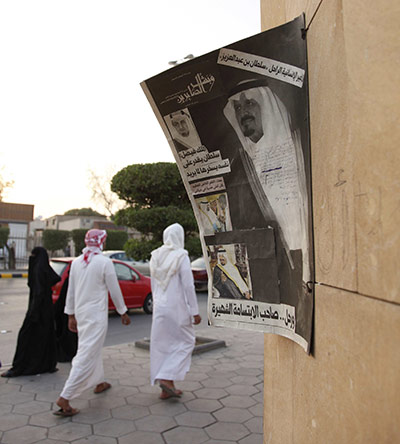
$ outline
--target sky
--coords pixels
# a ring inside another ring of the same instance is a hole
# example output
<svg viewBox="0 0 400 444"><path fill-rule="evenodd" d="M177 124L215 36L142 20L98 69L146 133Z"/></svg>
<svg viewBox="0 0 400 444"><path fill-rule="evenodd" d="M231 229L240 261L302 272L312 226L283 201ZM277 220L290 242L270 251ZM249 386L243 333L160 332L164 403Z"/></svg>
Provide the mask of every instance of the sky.
<svg viewBox="0 0 400 444"><path fill-rule="evenodd" d="M117 0L1 0L0 8L0 176L15 183L4 195L4 202L34 204L34 217L47 218L74 208L91 207L101 212L103 208L92 200L89 182L90 171L103 178L111 176L126 166L137 163L175 162L168 143L140 86L141 82L170 68L169 61L182 59L189 54L199 56L260 32L260 0L155 0L151 1Z"/></svg>

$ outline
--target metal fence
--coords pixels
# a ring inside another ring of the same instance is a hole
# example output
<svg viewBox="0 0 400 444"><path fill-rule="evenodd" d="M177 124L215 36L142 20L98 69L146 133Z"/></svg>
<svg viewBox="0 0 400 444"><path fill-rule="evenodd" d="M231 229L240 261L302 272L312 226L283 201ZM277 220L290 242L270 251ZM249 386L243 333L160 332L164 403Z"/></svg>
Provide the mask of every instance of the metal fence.
<svg viewBox="0 0 400 444"><path fill-rule="evenodd" d="M24 236L16 236L10 235L8 239L7 244L9 248L3 247L5 248L0 249L0 270L23 270L28 268L29 258L30 252L34 246L34 239Z"/></svg>

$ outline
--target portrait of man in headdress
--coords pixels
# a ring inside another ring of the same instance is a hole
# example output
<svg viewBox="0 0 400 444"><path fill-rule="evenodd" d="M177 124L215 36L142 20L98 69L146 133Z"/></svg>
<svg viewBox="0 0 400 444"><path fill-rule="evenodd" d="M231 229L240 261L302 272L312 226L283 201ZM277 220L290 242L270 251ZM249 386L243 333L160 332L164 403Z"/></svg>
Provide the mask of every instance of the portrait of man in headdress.
<svg viewBox="0 0 400 444"><path fill-rule="evenodd" d="M304 283L310 281L310 273L308 245L308 210L306 180L304 162L300 139L298 131L292 129L290 115L282 101L268 86L263 79L242 81L232 90L224 110L224 115L234 129L240 141L243 148L240 152L247 178L251 186L261 211L266 221L277 221L278 231L290 263L293 269L292 251L301 250L302 256L302 279Z"/></svg>
<svg viewBox="0 0 400 444"><path fill-rule="evenodd" d="M237 299L252 299L251 291L245 277L244 277L236 263L234 263L229 259L227 251L223 248L219 248L217 254L217 261L214 265L213 272L213 286L216 291L216 296L220 298Z"/></svg>
<svg viewBox="0 0 400 444"><path fill-rule="evenodd" d="M186 149L197 148L201 145L201 141L188 109L186 108L164 116L164 119L170 131L175 146L178 153Z"/></svg>

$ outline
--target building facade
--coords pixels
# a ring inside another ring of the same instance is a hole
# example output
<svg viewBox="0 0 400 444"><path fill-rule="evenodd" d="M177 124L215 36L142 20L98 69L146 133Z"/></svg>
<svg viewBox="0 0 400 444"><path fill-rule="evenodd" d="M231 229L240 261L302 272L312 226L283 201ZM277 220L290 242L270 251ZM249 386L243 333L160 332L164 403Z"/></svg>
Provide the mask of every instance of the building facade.
<svg viewBox="0 0 400 444"><path fill-rule="evenodd" d="M306 12L309 74L315 258L315 310L312 354L308 355L296 344L279 336L265 334L264 444L376 444L400 442L400 272L400 238L399 234L400 212L399 152L400 122L399 30L400 8L394 0L371 3L354 0L285 0L281 2L261 0L262 29L267 31Z"/></svg>

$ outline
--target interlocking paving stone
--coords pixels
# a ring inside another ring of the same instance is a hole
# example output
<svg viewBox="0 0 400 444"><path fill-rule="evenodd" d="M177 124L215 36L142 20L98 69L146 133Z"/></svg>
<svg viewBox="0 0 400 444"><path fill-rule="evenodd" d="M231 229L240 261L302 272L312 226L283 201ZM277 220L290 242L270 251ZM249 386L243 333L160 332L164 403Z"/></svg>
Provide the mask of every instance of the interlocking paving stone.
<svg viewBox="0 0 400 444"><path fill-rule="evenodd" d="M111 419L103 421L93 426L94 433L99 435L111 437L119 437L127 434L137 429L136 428L133 421L129 420L119 419L115 418L111 418Z"/></svg>
<svg viewBox="0 0 400 444"><path fill-rule="evenodd" d="M155 395L159 395L160 391L160 388L157 386L151 386L148 381L145 385L142 385L138 387L139 392L142 393L152 394Z"/></svg>
<svg viewBox="0 0 400 444"><path fill-rule="evenodd" d="M102 408L87 408L89 409L84 409L77 415L72 418L72 422L75 422L85 424L95 424L104 420L111 418L111 414L109 408L100 409Z"/></svg>
<svg viewBox="0 0 400 444"><path fill-rule="evenodd" d="M1 384L0 387L0 395L6 394L11 392L15 392L16 390L16 389L15 385L11 384Z"/></svg>
<svg viewBox="0 0 400 444"><path fill-rule="evenodd" d="M251 398L255 400L257 402L261 402L259 403L263 402L263 392L258 392L260 393L257 393L251 396Z"/></svg>
<svg viewBox="0 0 400 444"><path fill-rule="evenodd" d="M181 398L159 400L160 388L149 384L149 352L135 347L131 344L104 348L104 358L107 380L114 385L112 389L99 395L94 395L92 388L70 403L82 411L72 418L55 417L50 410L40 411L45 407L53 410L58 409L55 403L69 374L70 364L59 365L60 371L56 373L0 380L0 421L11 412L16 419L26 418L21 426L17 425L15 431L29 427L47 432L44 436L35 436L35 444L116 444L258 444L262 444L263 390L263 337L254 346L254 333L240 332L229 329L208 327L205 336L213 337L212 332L217 331L216 338L225 340L229 347L193 356L191 369L183 382L176 383L185 392ZM0 443L5 443L4 439L13 439L12 444L23 444L18 435L10 434L14 429L0 431ZM117 421L130 424L127 429L117 426ZM27 412L23 416L15 412ZM229 435L223 431L228 427Z"/></svg>
<svg viewBox="0 0 400 444"><path fill-rule="evenodd" d="M220 401L224 406L229 407L234 407L241 406L241 408L246 408L250 407L255 404L256 404L257 401L248 396L241 396L231 395L229 396L220 400Z"/></svg>
<svg viewBox="0 0 400 444"><path fill-rule="evenodd" d="M41 380L42 381L35 381L26 383L22 385L21 390L23 393L24 391L29 392L38 393L43 392L47 392L51 391L55 389L54 384L50 384L45 381Z"/></svg>
<svg viewBox="0 0 400 444"><path fill-rule="evenodd" d="M261 434L263 431L263 419L260 417L250 418L246 423L245 421L244 425L253 433L257 433Z"/></svg>
<svg viewBox="0 0 400 444"><path fill-rule="evenodd" d="M208 436L203 429L194 428L186 427L178 427L168 431L163 434L165 441L169 444L201 444L208 440Z"/></svg>
<svg viewBox="0 0 400 444"><path fill-rule="evenodd" d="M238 444L234 441L218 440L210 439L212 440L209 440L202 444Z"/></svg>
<svg viewBox="0 0 400 444"><path fill-rule="evenodd" d="M223 363L217 365L216 370L223 372L234 371L240 368L240 365L239 365L235 363Z"/></svg>
<svg viewBox="0 0 400 444"><path fill-rule="evenodd" d="M34 443L42 439L46 438L47 429L33 426L25 426L13 430L5 431L1 442L5 444L29 444Z"/></svg>
<svg viewBox="0 0 400 444"><path fill-rule="evenodd" d="M234 377L238 375L237 374L236 371L219 371L218 369L216 370L212 370L207 372L209 378L219 378L229 380L229 379Z"/></svg>
<svg viewBox="0 0 400 444"><path fill-rule="evenodd" d="M259 383L259 381L258 377L254 376L238 375L230 379L231 381L236 384L246 384L254 386Z"/></svg>
<svg viewBox="0 0 400 444"><path fill-rule="evenodd" d="M114 418L132 420L138 419L143 417L149 415L149 410L147 407L139 406L126 405L124 406L118 407L111 409L111 413Z"/></svg>
<svg viewBox="0 0 400 444"><path fill-rule="evenodd" d="M103 394L96 398L89 401L90 406L94 408L113 408L128 404L125 400L125 398L121 397L112 396L111 393L105 393L103 397ZM138 395L133 395L136 396Z"/></svg>
<svg viewBox="0 0 400 444"><path fill-rule="evenodd" d="M244 362L240 363L241 368L242 367L244 367L247 369L255 369L259 370L263 368L263 363L252 361L246 359Z"/></svg>
<svg viewBox="0 0 400 444"><path fill-rule="evenodd" d="M204 387L215 388L223 388L227 387L231 385L231 382L225 377L222 377L218 378L210 378L206 380L202 381L202 383Z"/></svg>
<svg viewBox="0 0 400 444"><path fill-rule="evenodd" d="M202 381L206 379L208 379L209 376L205 373L201 372L195 372L189 371L186 376L185 380L194 381Z"/></svg>
<svg viewBox="0 0 400 444"><path fill-rule="evenodd" d="M248 435L249 435L249 431L244 425L240 424L224 422L217 422L209 426L204 429L208 435L212 438L217 439L237 441L243 438Z"/></svg>
<svg viewBox="0 0 400 444"><path fill-rule="evenodd" d="M149 406L154 404L160 401L158 397L159 396L143 393L140 393L133 395L126 398L128 404L138 405L145 406Z"/></svg>
<svg viewBox="0 0 400 444"><path fill-rule="evenodd" d="M184 391L193 391L198 389L202 387L202 386L199 382L195 381L190 381L184 380L186 381L179 381L176 383L176 387L181 390Z"/></svg>
<svg viewBox="0 0 400 444"><path fill-rule="evenodd" d="M29 424L32 425L46 427L51 427L65 423L70 422L71 422L71 418L67 417L62 417L53 415L52 412L46 412L32 415L29 420Z"/></svg>
<svg viewBox="0 0 400 444"><path fill-rule="evenodd" d="M240 395L238 396L245 395L250 396L254 394L258 393L258 389L251 385L237 384L235 384L231 386L226 388L226 391L230 393L232 395Z"/></svg>
<svg viewBox="0 0 400 444"><path fill-rule="evenodd" d="M9 414L5 414L0 417L0 430L3 431L11 430L12 429L23 426L27 424L28 424L29 417L25 415Z"/></svg>
<svg viewBox="0 0 400 444"><path fill-rule="evenodd" d="M170 416L174 416L178 415L187 411L187 409L183 403L176 399L177 400L168 399L158 403L150 407L151 413L155 415Z"/></svg>
<svg viewBox="0 0 400 444"><path fill-rule="evenodd" d="M5 414L11 412L13 405L11 404L0 404L0 416Z"/></svg>
<svg viewBox="0 0 400 444"><path fill-rule="evenodd" d="M107 437L96 435L92 435L92 436L80 439L81 440L75 441L74 440L73 444L117 444L117 441L118 442L116 438Z"/></svg>
<svg viewBox="0 0 400 444"><path fill-rule="evenodd" d="M35 395L32 393L26 393L28 392L23 393L18 391L16 392L11 392L1 395L0 396L0 403L13 404L25 403L33 400Z"/></svg>
<svg viewBox="0 0 400 444"><path fill-rule="evenodd" d="M58 440L73 441L85 437L92 435L92 429L90 425L74 423L73 422L69 422L49 429L48 437L52 439Z"/></svg>
<svg viewBox="0 0 400 444"><path fill-rule="evenodd" d="M176 426L176 423L173 417L157 415L150 415L152 416L147 416L143 418L136 420L135 423L137 429L143 431L159 432L160 433L164 431L168 430Z"/></svg>
<svg viewBox="0 0 400 444"><path fill-rule="evenodd" d="M222 404L218 401L217 400L201 399L195 399L186 403L187 408L190 410L203 412L207 412L211 413L222 408Z"/></svg>
<svg viewBox="0 0 400 444"><path fill-rule="evenodd" d="M246 409L236 408L224 407L213 414L218 421L227 422L243 423L251 418L252 418L252 414Z"/></svg>
<svg viewBox="0 0 400 444"><path fill-rule="evenodd" d="M244 438L237 443L241 444L263 444L263 435L261 434L254 434L254 433Z"/></svg>
<svg viewBox="0 0 400 444"><path fill-rule="evenodd" d="M140 431L136 431L129 434L123 437L119 438L118 442L121 444L166 444L162 437L159 433L151 432ZM179 443L174 443L177 444Z"/></svg>
<svg viewBox="0 0 400 444"><path fill-rule="evenodd" d="M34 444L69 444L68 442L64 441L55 440L49 439L45 439L40 441Z"/></svg>
<svg viewBox="0 0 400 444"><path fill-rule="evenodd" d="M123 386L125 387L130 386L136 387L150 383L149 382L149 377L147 376L130 376L125 378L119 379L119 383Z"/></svg>
<svg viewBox="0 0 400 444"><path fill-rule="evenodd" d="M220 399L224 397L228 396L226 389L214 388L203 388L195 391L195 395L199 398L212 399Z"/></svg>
<svg viewBox="0 0 400 444"><path fill-rule="evenodd" d="M59 396L61 392L61 390L53 389L55 390L47 390L49 391L43 390L38 390L36 393L35 399L38 401L42 401L53 402L58 399Z"/></svg>
<svg viewBox="0 0 400 444"><path fill-rule="evenodd" d="M51 409L51 403L49 402L32 401L25 403L16 405L13 410L13 413L17 413L21 414L30 415L37 413L39 413L52 410Z"/></svg>
<svg viewBox="0 0 400 444"><path fill-rule="evenodd" d="M195 412L189 411L182 414L175 416L175 420L179 425L202 428L207 426L216 422L215 418L211 414L203 412Z"/></svg>
<svg viewBox="0 0 400 444"><path fill-rule="evenodd" d="M259 403L253 406L248 409L254 416L257 416L262 417L263 415L263 404L261 403Z"/></svg>
<svg viewBox="0 0 400 444"><path fill-rule="evenodd" d="M240 369L236 370L236 372L238 375L251 376L258 376L262 374L263 373L263 369L255 368L241 367Z"/></svg>
<svg viewBox="0 0 400 444"><path fill-rule="evenodd" d="M114 397L125 397L136 394L138 393L138 389L135 387L129 387L118 385L113 385L110 390L99 396L108 396L110 395Z"/></svg>

